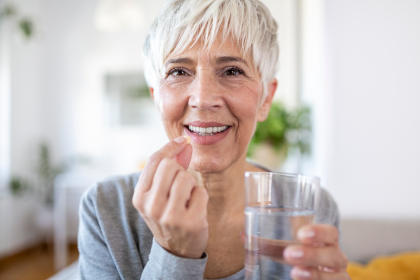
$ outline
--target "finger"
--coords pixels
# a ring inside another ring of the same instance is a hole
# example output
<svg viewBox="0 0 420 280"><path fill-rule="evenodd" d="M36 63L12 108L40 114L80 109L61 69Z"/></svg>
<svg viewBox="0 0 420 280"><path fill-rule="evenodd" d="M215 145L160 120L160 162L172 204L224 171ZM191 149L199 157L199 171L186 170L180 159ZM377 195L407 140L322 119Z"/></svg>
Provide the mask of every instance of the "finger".
<svg viewBox="0 0 420 280"><path fill-rule="evenodd" d="M169 194L171 187L174 182L177 175L183 168L177 163L175 159L166 158L161 161L158 167L154 176L152 186L149 192L150 196L148 199L147 211L149 212L149 215L155 219L159 219L162 213L165 209L169 198Z"/></svg>
<svg viewBox="0 0 420 280"><path fill-rule="evenodd" d="M346 271L335 272L333 271L325 271L314 268L300 267L294 267L291 272L291 276L293 279L300 280L309 280L307 279L316 280L350 280L350 278Z"/></svg>
<svg viewBox="0 0 420 280"><path fill-rule="evenodd" d="M192 155L192 148L191 144L187 144L185 148L176 156L177 162L185 169L187 169L190 163Z"/></svg>
<svg viewBox="0 0 420 280"><path fill-rule="evenodd" d="M185 137L181 136L176 138L165 145L159 150L152 155L149 159L143 171L142 172L137 185L136 191L141 192L146 192L150 190L155 173L161 161L165 158L173 158L183 150L187 144L187 141Z"/></svg>
<svg viewBox="0 0 420 280"><path fill-rule="evenodd" d="M293 246L288 246L284 252L284 257L287 263L291 265L296 265L310 267L316 267L321 266L330 268L336 271L342 270L342 269L347 267L347 260L346 258L338 246L327 246L317 247L301 245L291 245Z"/></svg>
<svg viewBox="0 0 420 280"><path fill-rule="evenodd" d="M339 234L337 228L331 225L325 224L310 224L312 225L307 225L300 228L298 232L298 240L304 244L318 244L333 245L337 245L339 240Z"/></svg>
<svg viewBox="0 0 420 280"><path fill-rule="evenodd" d="M177 175L170 190L170 192L167 210L169 212L172 214L177 215L185 213L187 207L186 204L190 199L192 190L195 184L195 180L193 176L186 171L182 170Z"/></svg>

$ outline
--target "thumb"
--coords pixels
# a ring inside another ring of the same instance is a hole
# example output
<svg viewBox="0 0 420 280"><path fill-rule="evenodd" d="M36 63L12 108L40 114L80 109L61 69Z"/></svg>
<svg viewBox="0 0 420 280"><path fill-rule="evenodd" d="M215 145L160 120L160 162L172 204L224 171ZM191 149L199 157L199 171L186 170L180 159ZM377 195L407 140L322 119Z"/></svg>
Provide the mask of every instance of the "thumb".
<svg viewBox="0 0 420 280"><path fill-rule="evenodd" d="M192 148L191 144L187 144L183 150L179 153L177 154L176 159L179 164L184 168L187 169L190 163L192 155Z"/></svg>

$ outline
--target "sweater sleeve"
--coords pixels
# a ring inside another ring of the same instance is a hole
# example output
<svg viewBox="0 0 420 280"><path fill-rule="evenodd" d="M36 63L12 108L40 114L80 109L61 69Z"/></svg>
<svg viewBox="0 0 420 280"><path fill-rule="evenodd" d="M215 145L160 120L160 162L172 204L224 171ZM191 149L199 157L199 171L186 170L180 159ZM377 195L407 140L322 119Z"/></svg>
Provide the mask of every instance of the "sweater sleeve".
<svg viewBox="0 0 420 280"><path fill-rule="evenodd" d="M320 190L319 196L316 203L316 210L315 223L328 224L335 226L340 231L340 216L339 209L335 201L329 192L326 189L322 188Z"/></svg>
<svg viewBox="0 0 420 280"><path fill-rule="evenodd" d="M205 255L199 259L192 259L179 257L170 253L163 248L153 239L153 243L149 257L149 261L144 270L141 278L142 280L151 279L155 280L159 279L188 280L202 280L207 260L207 255Z"/></svg>
<svg viewBox="0 0 420 280"><path fill-rule="evenodd" d="M79 261L80 279L102 279L106 280L117 279L121 279L112 258L107 248L96 214L97 211L96 206L90 191L85 193L81 200L79 212L80 219L78 237Z"/></svg>
<svg viewBox="0 0 420 280"><path fill-rule="evenodd" d="M143 264L139 261L136 266L129 260L137 254L130 254L130 250L137 250L135 246L131 246L129 251L122 249L120 240L126 238L126 234L119 231L111 234L110 227L123 227L119 221L124 218L117 215L105 215L105 210L100 207L114 208L121 207L121 204L111 206L111 202L103 203L103 190L98 195L98 187L94 187L84 194L81 200L79 212L80 218L78 238L80 279L129 279L156 280L160 279L187 280L202 280L207 260L206 255L199 259L192 259L179 257L172 254L163 248L153 239L147 262ZM131 231L127 228L124 228L124 233ZM138 274L138 278L134 276Z"/></svg>

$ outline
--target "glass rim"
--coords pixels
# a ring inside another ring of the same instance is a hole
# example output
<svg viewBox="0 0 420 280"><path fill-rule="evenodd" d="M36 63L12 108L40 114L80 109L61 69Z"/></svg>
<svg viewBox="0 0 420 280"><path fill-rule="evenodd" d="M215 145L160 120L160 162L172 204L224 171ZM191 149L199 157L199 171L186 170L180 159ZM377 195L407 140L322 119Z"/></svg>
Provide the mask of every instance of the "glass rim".
<svg viewBox="0 0 420 280"><path fill-rule="evenodd" d="M272 171L245 171L245 177L248 176L257 175L262 173L269 174L280 175L285 177L294 178L304 178L311 181L311 182L315 182L320 184L321 180L320 177L316 176L308 175L297 173L286 172Z"/></svg>

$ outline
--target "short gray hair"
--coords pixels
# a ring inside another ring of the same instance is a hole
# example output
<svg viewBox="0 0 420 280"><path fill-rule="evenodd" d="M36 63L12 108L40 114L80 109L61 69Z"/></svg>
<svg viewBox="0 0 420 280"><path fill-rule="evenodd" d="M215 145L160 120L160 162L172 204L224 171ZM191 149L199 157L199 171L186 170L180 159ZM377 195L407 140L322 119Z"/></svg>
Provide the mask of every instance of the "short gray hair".
<svg viewBox="0 0 420 280"><path fill-rule="evenodd" d="M261 76L264 90L262 94L266 95L268 82L274 78L277 68L279 49L277 38L277 24L266 6L258 0L174 0L168 1L163 11L154 22L146 39L143 50L145 61L144 67L146 80L149 86L154 87L157 92L157 84L164 74L164 62L170 54L181 53L202 39L205 46L210 47L220 33L224 39L230 34L240 47L243 54L250 53L254 64L257 68Z"/></svg>

